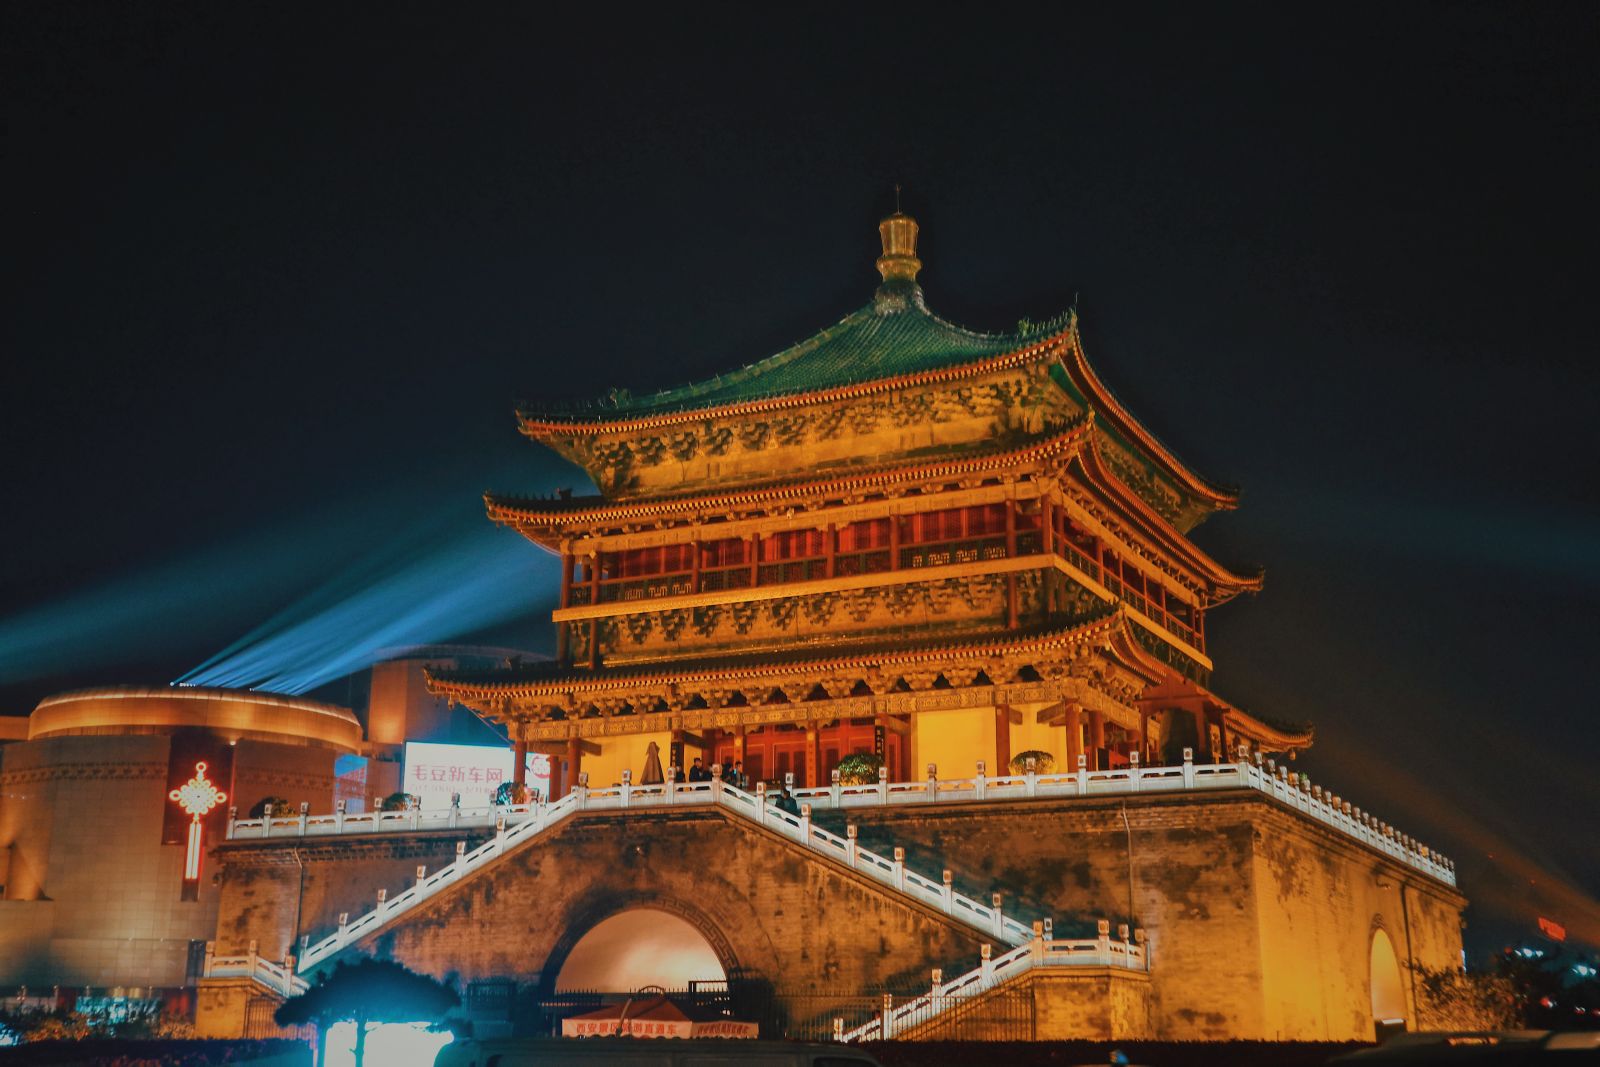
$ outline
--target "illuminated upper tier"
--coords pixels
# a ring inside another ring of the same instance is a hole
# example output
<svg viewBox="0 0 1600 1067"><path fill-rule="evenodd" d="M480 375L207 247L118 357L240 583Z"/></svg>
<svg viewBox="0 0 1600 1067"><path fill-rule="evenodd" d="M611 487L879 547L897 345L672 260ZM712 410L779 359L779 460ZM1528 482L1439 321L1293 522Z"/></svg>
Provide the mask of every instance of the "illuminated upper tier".
<svg viewBox="0 0 1600 1067"><path fill-rule="evenodd" d="M1202 480L1133 418L1096 376L1084 355L1075 312L1007 334L978 334L932 315L915 280L915 222L898 213L882 222L884 280L869 304L821 332L771 357L714 378L647 395L614 390L602 400L571 408L525 403L517 411L522 432L582 466L609 501L652 499L780 482L1023 447L1092 417L1102 432L1102 450L1112 471L1169 523L1185 533L1212 512L1236 506L1236 494Z"/></svg>

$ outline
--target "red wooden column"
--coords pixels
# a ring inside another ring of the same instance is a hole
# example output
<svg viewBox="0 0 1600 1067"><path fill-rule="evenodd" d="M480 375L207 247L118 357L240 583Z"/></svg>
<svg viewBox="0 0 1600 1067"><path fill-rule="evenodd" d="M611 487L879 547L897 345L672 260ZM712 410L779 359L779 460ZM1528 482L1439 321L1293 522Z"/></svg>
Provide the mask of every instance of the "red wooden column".
<svg viewBox="0 0 1600 1067"><path fill-rule="evenodd" d="M590 554L588 562L589 571L590 601L591 609L600 604L600 554L597 548ZM589 665L591 670L598 670L600 663L600 619L596 617L590 621Z"/></svg>
<svg viewBox="0 0 1600 1067"><path fill-rule="evenodd" d="M995 763L993 774L997 776L1008 774L1011 756L1010 723L1010 708L1006 705L996 705L994 730L995 736Z"/></svg>
<svg viewBox="0 0 1600 1067"><path fill-rule="evenodd" d="M805 731L805 780L803 784L806 788L820 785L819 779L821 763L819 737L819 731L815 723L807 723Z"/></svg>
<svg viewBox="0 0 1600 1067"><path fill-rule="evenodd" d="M890 515L889 519L890 529L889 545L890 553L890 570L897 570L901 568L900 555L900 526L901 518L897 515Z"/></svg>
<svg viewBox="0 0 1600 1067"><path fill-rule="evenodd" d="M1092 710L1088 712L1090 738L1090 769L1101 770L1106 769L1103 764L1101 753L1105 746L1104 714L1100 711Z"/></svg>
<svg viewBox="0 0 1600 1067"><path fill-rule="evenodd" d="M523 736L524 724L519 722L513 724L511 728L515 738L513 745L513 783L518 786L526 785L526 769L528 746Z"/></svg>
<svg viewBox="0 0 1600 1067"><path fill-rule="evenodd" d="M826 577L831 578L835 577L836 571L836 559L838 538L835 524L829 523L824 533L826 553Z"/></svg>
<svg viewBox="0 0 1600 1067"><path fill-rule="evenodd" d="M1155 762L1150 759L1149 742L1149 726L1150 714L1148 710L1141 709L1140 716L1139 750L1141 761Z"/></svg>
<svg viewBox="0 0 1600 1067"><path fill-rule="evenodd" d="M758 585L759 579L760 533L752 533L749 542L749 550L751 555L749 577L749 584L752 588Z"/></svg>
<svg viewBox="0 0 1600 1067"><path fill-rule="evenodd" d="M700 584L702 561L702 546L697 538L691 545L691 572L690 593L696 593L700 592Z"/></svg>
<svg viewBox="0 0 1600 1067"><path fill-rule="evenodd" d="M1204 761L1210 747L1208 723L1207 716L1203 708L1197 708L1191 712L1195 724L1196 738L1194 749L1196 761Z"/></svg>
<svg viewBox="0 0 1600 1067"><path fill-rule="evenodd" d="M1081 706L1075 703L1069 702L1065 705L1065 712L1062 719L1062 724L1065 732L1067 771L1075 771L1077 767L1077 757L1083 753L1083 741L1081 715Z"/></svg>
<svg viewBox="0 0 1600 1067"><path fill-rule="evenodd" d="M575 737L569 739L567 743L567 787L569 791L578 784L582 755L581 741Z"/></svg>

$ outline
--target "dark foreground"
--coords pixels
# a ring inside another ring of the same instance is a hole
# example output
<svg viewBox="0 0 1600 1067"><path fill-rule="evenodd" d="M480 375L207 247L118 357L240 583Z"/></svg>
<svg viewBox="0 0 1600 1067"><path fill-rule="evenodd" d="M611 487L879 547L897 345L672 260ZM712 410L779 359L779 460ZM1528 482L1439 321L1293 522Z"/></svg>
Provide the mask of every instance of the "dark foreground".
<svg viewBox="0 0 1600 1067"><path fill-rule="evenodd" d="M1237 1042L1208 1043L1071 1041L1042 1043L1030 1042L980 1043L958 1042L904 1042L870 1043L864 1046L887 1067L964 1067L981 1064L1008 1067L1072 1067L1082 1064L1109 1065L1113 1051L1119 1050L1126 1054L1130 1063L1162 1067L1321 1067L1336 1055L1371 1046L1363 1043Z"/></svg>

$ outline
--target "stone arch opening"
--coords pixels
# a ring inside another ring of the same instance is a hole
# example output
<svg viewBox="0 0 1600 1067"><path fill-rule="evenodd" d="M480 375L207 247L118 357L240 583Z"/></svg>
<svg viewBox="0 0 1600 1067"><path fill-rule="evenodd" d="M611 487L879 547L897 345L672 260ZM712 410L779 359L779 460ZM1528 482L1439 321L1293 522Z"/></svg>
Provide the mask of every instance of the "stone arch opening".
<svg viewBox="0 0 1600 1067"><path fill-rule="evenodd" d="M1380 1033L1404 1028L1408 1013L1399 962L1391 939L1383 928L1377 927L1373 932L1370 950L1370 983L1372 1016L1376 1027Z"/></svg>
<svg viewBox="0 0 1600 1067"><path fill-rule="evenodd" d="M670 989L687 987L691 982L724 981L729 977L726 947L713 944L701 927L675 910L646 905L615 911L587 927L561 954L552 988L558 992L597 990L607 992L631 992L651 985Z"/></svg>

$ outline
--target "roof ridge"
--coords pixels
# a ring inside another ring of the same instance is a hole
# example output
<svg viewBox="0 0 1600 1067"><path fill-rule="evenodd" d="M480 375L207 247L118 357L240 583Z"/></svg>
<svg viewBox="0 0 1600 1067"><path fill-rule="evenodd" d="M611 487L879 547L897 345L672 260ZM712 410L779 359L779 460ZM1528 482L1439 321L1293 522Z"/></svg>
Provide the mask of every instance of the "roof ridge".
<svg viewBox="0 0 1600 1067"><path fill-rule="evenodd" d="M515 405L518 416L526 420L549 418L580 420L638 417L790 395L902 376L909 373L957 366L1026 346L1046 332L986 332L973 330L940 317L928 309L919 285L888 281L878 289L872 302L845 315L833 324L770 355L725 372L636 396L626 389L614 389L603 396L582 401L536 402L524 400ZM822 364L807 374L804 365L809 357ZM1070 321L1070 311L1046 322ZM755 385L760 379L774 376L765 389Z"/></svg>

